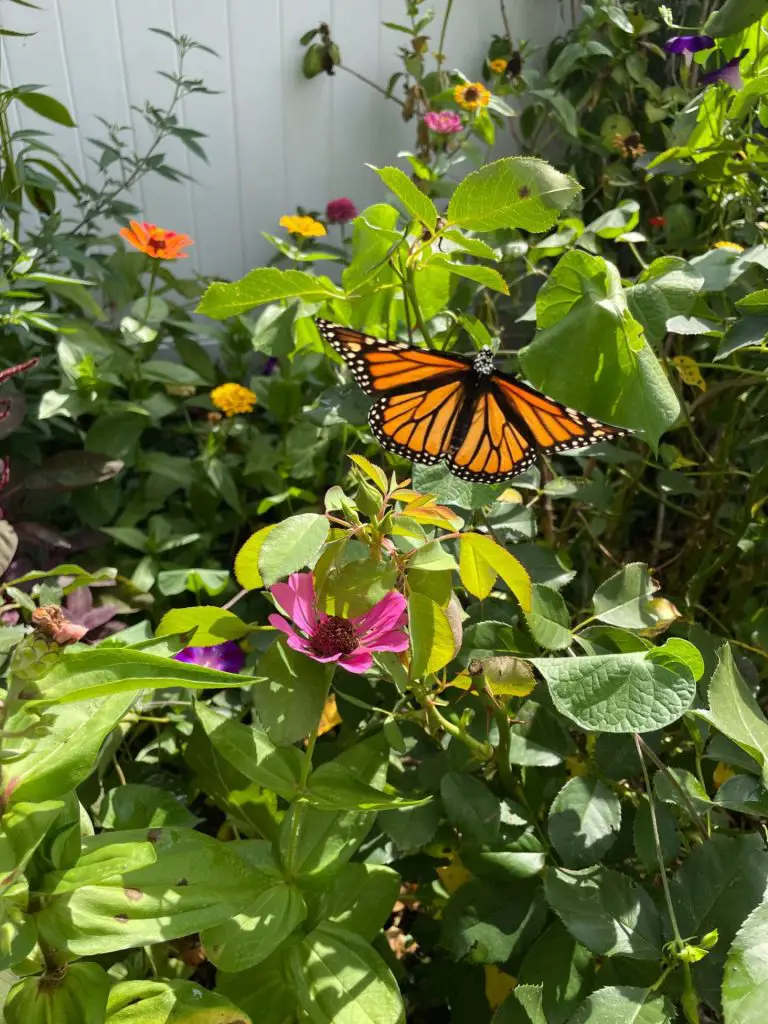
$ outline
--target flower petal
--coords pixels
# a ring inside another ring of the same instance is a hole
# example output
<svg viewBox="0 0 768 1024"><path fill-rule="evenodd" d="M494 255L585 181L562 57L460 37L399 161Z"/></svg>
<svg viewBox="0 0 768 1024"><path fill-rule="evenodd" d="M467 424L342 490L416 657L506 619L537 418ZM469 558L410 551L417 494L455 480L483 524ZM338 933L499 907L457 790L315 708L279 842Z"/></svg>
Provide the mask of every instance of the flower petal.
<svg viewBox="0 0 768 1024"><path fill-rule="evenodd" d="M352 618L351 621L356 631L362 640L366 639L368 634L386 631L404 623L407 606L407 602L404 596L398 592L394 591L388 594L367 612L361 616Z"/></svg>
<svg viewBox="0 0 768 1024"><path fill-rule="evenodd" d="M270 589L272 594L286 613L304 633L311 635L317 623L317 616L314 606L315 598L313 581L311 573L294 573L289 577L287 582L274 584Z"/></svg>
<svg viewBox="0 0 768 1024"><path fill-rule="evenodd" d="M274 627L290 637L299 635L296 631L291 623L287 621L284 617L278 614L272 614L268 616L268 622Z"/></svg>
<svg viewBox="0 0 768 1024"><path fill-rule="evenodd" d="M367 650L360 648L353 652L339 657L339 665L344 668L349 672L358 674L367 671L372 665L373 661L371 653Z"/></svg>
<svg viewBox="0 0 768 1024"><path fill-rule="evenodd" d="M370 638L366 640L362 649L374 651L384 651L401 652L407 649L409 645L409 639L407 635L404 631L398 629L379 634L374 638Z"/></svg>

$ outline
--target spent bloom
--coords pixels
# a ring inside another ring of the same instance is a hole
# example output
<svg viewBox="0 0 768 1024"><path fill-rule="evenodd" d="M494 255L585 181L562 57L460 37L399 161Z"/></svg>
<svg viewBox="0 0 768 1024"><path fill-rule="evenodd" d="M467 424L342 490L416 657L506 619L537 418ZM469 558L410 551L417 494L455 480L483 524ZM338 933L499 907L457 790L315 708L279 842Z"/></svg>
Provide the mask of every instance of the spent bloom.
<svg viewBox="0 0 768 1024"><path fill-rule="evenodd" d="M308 216L290 215L285 215L280 218L279 222L280 226L285 228L289 233L303 237L321 237L326 235L326 229L324 225L312 217Z"/></svg>
<svg viewBox="0 0 768 1024"><path fill-rule="evenodd" d="M725 82L735 90L740 90L744 88L744 84L739 67L740 61L747 55L749 51L745 49L736 57L729 61L724 65L714 70L703 75L701 80L703 85L714 84L721 81Z"/></svg>
<svg viewBox="0 0 768 1024"><path fill-rule="evenodd" d="M664 228L666 224L666 220L664 216L660 215L654 215L649 217L649 226L655 229L659 229Z"/></svg>
<svg viewBox="0 0 768 1024"><path fill-rule="evenodd" d="M671 37L664 45L664 50L669 53L681 54L688 53L694 53L708 49L712 49L715 45L715 40L711 37L707 35L684 35Z"/></svg>
<svg viewBox="0 0 768 1024"><path fill-rule="evenodd" d="M194 243L190 236L161 228L153 224L145 222L141 223L132 220L129 228L121 228L119 234L133 247L155 259L173 260L183 258L187 258L188 254L181 251Z"/></svg>
<svg viewBox="0 0 768 1024"><path fill-rule="evenodd" d="M401 652L408 648L408 638L404 630L407 614L407 601L399 592L391 592L363 615L350 618L326 614L317 610L312 573L293 573L285 583L278 583L272 586L271 593L288 618L278 614L269 615L270 624L285 634L289 647L321 663L335 662L352 673L363 673L372 666L372 653L380 651Z"/></svg>
<svg viewBox="0 0 768 1024"><path fill-rule="evenodd" d="M352 201L344 196L336 199L329 201L326 208L326 216L329 222L333 224L342 224L350 222L358 216L358 210Z"/></svg>
<svg viewBox="0 0 768 1024"><path fill-rule="evenodd" d="M472 110L487 106L491 98L491 93L481 82L462 84L455 87L453 95L454 101L460 106L465 109Z"/></svg>
<svg viewBox="0 0 768 1024"><path fill-rule="evenodd" d="M179 661L237 674L242 670L245 660L245 654L236 642L229 640L217 645L202 647L187 647L175 654L173 658Z"/></svg>
<svg viewBox="0 0 768 1024"><path fill-rule="evenodd" d="M642 142L641 136L636 132L632 132L625 136L618 134L614 137L612 144L612 148L618 150L624 158L631 157L634 159L646 153L646 148Z"/></svg>
<svg viewBox="0 0 768 1024"><path fill-rule="evenodd" d="M257 401L257 395L248 388L236 383L225 383L212 390L210 396L212 403L229 417L242 413L251 413Z"/></svg>
<svg viewBox="0 0 768 1024"><path fill-rule="evenodd" d="M499 75L504 73L507 69L509 61L503 58L498 58L490 61L489 66L492 72Z"/></svg>
<svg viewBox="0 0 768 1024"><path fill-rule="evenodd" d="M462 130L462 122L460 116L454 112L446 111L441 112L429 112L424 115L424 122L430 130L438 134L445 135L452 135Z"/></svg>
<svg viewBox="0 0 768 1024"><path fill-rule="evenodd" d="M737 253L741 253L744 251L744 247L737 243L723 240L714 243L714 248L730 251Z"/></svg>

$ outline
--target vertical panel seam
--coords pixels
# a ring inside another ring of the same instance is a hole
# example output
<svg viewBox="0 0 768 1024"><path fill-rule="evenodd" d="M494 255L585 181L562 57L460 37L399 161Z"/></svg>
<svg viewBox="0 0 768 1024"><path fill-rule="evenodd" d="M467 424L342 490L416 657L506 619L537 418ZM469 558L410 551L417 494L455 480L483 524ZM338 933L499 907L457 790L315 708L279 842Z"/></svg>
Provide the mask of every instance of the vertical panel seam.
<svg viewBox="0 0 768 1024"><path fill-rule="evenodd" d="M84 151L79 121L76 111L66 50L59 7L59 0L54 0L54 15L56 23L64 77L65 86L67 94L68 108L71 112L76 125L75 130L77 149L79 156L82 177L86 177Z"/></svg>
<svg viewBox="0 0 768 1024"><path fill-rule="evenodd" d="M240 144L238 128L237 107L238 102L235 89L235 82L233 60L232 31L232 19L230 13L230 0L225 0L225 30L226 56L229 78L231 99L229 106L232 125L237 202L238 228L239 226L241 257L241 274L245 273L247 269L247 259L245 246L243 168L241 164L240 153Z"/></svg>
<svg viewBox="0 0 768 1024"><path fill-rule="evenodd" d="M139 141L134 124L134 112L132 108L125 51L122 21L119 11L118 0L113 0L113 6L117 31L120 58L122 70L122 78L126 101L128 118L128 124L130 128L133 150L137 150ZM137 182L139 203L143 217L147 208L143 177Z"/></svg>
<svg viewBox="0 0 768 1024"><path fill-rule="evenodd" d="M190 151L184 146L184 157L186 165L186 170L190 177L184 183L189 209L191 233L194 240L197 235L197 221L195 196ZM172 35L178 36L178 29L176 19L175 0L169 0L169 15ZM201 273L199 249L196 245L191 252L195 273ZM179 105L182 121L187 123L187 108L185 100L182 98Z"/></svg>

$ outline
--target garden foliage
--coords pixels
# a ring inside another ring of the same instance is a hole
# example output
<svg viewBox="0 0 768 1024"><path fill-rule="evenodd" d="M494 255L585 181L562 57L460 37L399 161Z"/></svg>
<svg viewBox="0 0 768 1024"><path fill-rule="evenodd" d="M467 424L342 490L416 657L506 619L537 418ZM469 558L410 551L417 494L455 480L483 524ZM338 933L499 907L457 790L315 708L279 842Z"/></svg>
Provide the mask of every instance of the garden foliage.
<svg viewBox="0 0 768 1024"><path fill-rule="evenodd" d="M205 85L175 72L167 111L146 108L155 133L149 153L131 153L117 125L98 146L104 188L86 189L40 137L10 132L5 112L13 101L64 124L67 110L34 87L4 87L1 123L3 231L0 524L0 655L6 684L0 716L0 967L7 1024L254 1024L465 1021L474 1024L666 1024L673 1021L759 1024L768 978L768 771L766 557L765 339L768 334L768 252L764 186L768 18L762 3L685 4L686 18L642 2L583 4L583 21L542 58L500 28L476 81L448 68L441 44L445 29L418 0L406 2L401 73L381 89L416 127L416 144L402 164L377 168L382 199L358 213L350 199L284 216L273 262L233 282L197 282L175 272L180 239L140 226L118 241L136 180L146 172L181 178L161 154L169 135L200 151L199 133L179 122L180 99ZM317 335L314 316L444 351L493 347L497 362L560 401L629 431L632 436L548 461L501 485L471 485L438 466L409 465L379 449L366 426L367 402ZM330 26L304 37L306 77L346 69ZM689 58L662 49L694 24L712 41ZM523 155L493 158L495 137L512 125ZM743 88L717 70L739 57ZM172 41L182 62L194 41Z"/></svg>

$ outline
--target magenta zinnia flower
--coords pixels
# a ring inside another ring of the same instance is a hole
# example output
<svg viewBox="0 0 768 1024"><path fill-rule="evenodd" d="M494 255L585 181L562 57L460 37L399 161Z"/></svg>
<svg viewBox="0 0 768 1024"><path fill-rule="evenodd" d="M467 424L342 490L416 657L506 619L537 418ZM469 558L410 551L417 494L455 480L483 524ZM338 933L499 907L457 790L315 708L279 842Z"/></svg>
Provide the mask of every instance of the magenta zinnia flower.
<svg viewBox="0 0 768 1024"><path fill-rule="evenodd" d="M338 224L348 223L358 216L358 210L352 201L344 196L336 199L329 201L326 208L326 217L329 223Z"/></svg>
<svg viewBox="0 0 768 1024"><path fill-rule="evenodd" d="M245 660L245 654L236 642L230 640L216 645L205 647L189 647L182 650L173 656L175 660L198 665L235 674L239 673L243 667Z"/></svg>
<svg viewBox="0 0 768 1024"><path fill-rule="evenodd" d="M423 119L428 128L437 134L448 135L458 133L462 128L462 122L460 117L456 112L444 111L442 112L429 112L425 114Z"/></svg>
<svg viewBox="0 0 768 1024"><path fill-rule="evenodd" d="M316 610L313 578L311 573L294 573L287 582L273 585L270 592L291 621L279 614L269 615L270 624L284 633L291 648L323 663L335 662L352 673L363 673L372 666L372 652L382 651L401 652L408 648L408 638L403 628L407 617L407 602L399 592L391 592L363 615L351 618L325 614Z"/></svg>

